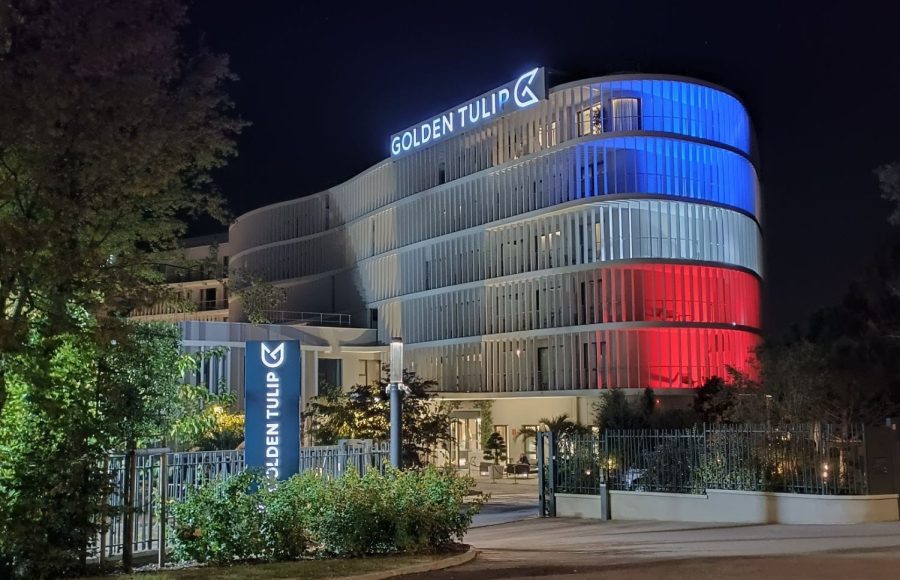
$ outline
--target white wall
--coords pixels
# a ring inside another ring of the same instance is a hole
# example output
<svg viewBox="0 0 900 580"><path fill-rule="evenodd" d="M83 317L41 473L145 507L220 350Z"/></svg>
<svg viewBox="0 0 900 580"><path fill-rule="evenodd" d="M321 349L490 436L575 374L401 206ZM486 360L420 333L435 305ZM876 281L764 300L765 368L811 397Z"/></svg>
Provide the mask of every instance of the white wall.
<svg viewBox="0 0 900 580"><path fill-rule="evenodd" d="M556 512L558 517L576 517L590 519L602 519L601 501L600 496L594 495L556 494Z"/></svg>
<svg viewBox="0 0 900 580"><path fill-rule="evenodd" d="M718 490L708 490L706 495L616 491L610 491L611 518L619 520L644 520L743 523L838 524L895 521L900 520L897 494L860 496L826 496L780 493ZM563 511L568 512L585 508L565 497ZM599 510L600 498L594 495L595 502ZM558 500L556 513L561 514Z"/></svg>
<svg viewBox="0 0 900 580"><path fill-rule="evenodd" d="M508 429L509 456L514 462L524 450L524 439L518 435L523 425L537 425L542 417L549 419L562 414L567 414L572 421L579 421L588 425L592 423L592 417L584 410L591 408L587 398L570 396L564 397L556 397L538 396L540 397L484 398L493 402L491 412L493 425L506 425ZM474 401L460 401L460 410L475 410Z"/></svg>

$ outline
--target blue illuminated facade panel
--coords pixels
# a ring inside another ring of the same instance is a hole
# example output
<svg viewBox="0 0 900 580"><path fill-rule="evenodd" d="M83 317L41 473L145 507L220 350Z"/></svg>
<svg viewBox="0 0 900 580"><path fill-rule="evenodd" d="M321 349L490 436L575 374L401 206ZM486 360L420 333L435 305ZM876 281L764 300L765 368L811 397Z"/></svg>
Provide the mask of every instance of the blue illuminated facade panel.
<svg viewBox="0 0 900 580"><path fill-rule="evenodd" d="M749 117L738 99L724 89L691 79L649 75L619 75L585 80L549 89L546 100L406 152L320 194L265 207L241 216L230 229L231 267L251 271L287 290L286 310L328 310L351 314L356 321L377 318L381 340L397 335L406 337L409 367L440 382L444 390L480 393L652 386L661 388L692 386L729 365L744 369L759 328L759 285L763 277L760 193ZM655 296L665 288L663 303L652 308L634 297L645 291ZM631 286L617 286L620 276L631 276ZM608 314L588 311L601 303Z"/></svg>
<svg viewBox="0 0 900 580"><path fill-rule="evenodd" d="M751 150L751 131L749 117L738 99L720 89L693 82L665 79L630 79L602 81L585 86L580 83L575 83L589 106L603 105L600 121L607 123L601 128L614 129L615 118L611 105L614 100L625 97L637 99L639 108L639 123L631 125L626 129L636 131L671 133L721 143L749 154Z"/></svg>

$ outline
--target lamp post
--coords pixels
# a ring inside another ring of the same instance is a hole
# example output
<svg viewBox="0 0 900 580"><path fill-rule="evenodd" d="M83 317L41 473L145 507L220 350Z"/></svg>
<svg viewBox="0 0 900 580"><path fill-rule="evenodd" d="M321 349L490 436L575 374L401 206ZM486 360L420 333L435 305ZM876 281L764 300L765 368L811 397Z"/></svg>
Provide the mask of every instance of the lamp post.
<svg viewBox="0 0 900 580"><path fill-rule="evenodd" d="M390 458L392 466L396 469L400 469L402 465L402 424L401 420L402 410L403 366L403 343L401 337L393 337L390 346L389 405L390 403Z"/></svg>

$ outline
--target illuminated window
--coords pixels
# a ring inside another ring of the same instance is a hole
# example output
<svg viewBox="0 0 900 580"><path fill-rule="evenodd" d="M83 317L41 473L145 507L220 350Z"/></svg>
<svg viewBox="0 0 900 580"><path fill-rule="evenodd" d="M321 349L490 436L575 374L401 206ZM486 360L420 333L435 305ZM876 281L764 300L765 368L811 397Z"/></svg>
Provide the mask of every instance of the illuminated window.
<svg viewBox="0 0 900 580"><path fill-rule="evenodd" d="M641 129L640 101L638 98L631 97L611 98L612 118L612 131L637 131Z"/></svg>
<svg viewBox="0 0 900 580"><path fill-rule="evenodd" d="M598 134L603 132L604 122L604 110L601 103L598 103L584 109L579 112L579 134L582 136L592 134Z"/></svg>
<svg viewBox="0 0 900 580"><path fill-rule="evenodd" d="M534 464L537 460L537 441L535 436L526 436L524 439L524 447L526 456L529 458L530 463ZM539 425L523 425L523 429L527 431L536 433L539 429Z"/></svg>
<svg viewBox="0 0 900 580"><path fill-rule="evenodd" d="M544 136L545 132L545 128L542 124L538 126L538 140L541 147L552 147L558 144L557 135L557 124L554 120L550 125L546 127L546 140Z"/></svg>

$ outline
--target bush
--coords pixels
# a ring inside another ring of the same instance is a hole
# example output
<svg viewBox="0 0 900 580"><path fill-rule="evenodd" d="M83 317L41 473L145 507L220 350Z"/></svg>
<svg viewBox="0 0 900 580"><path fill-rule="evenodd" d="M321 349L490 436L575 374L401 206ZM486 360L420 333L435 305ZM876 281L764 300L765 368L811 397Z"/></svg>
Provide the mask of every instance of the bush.
<svg viewBox="0 0 900 580"><path fill-rule="evenodd" d="M363 477L352 471L341 478L331 479L307 473L273 485L248 471L226 481L208 482L191 493L184 502L173 506L175 557L203 562L225 563L250 559L281 560L295 559L308 554L323 557L351 557L377 554L429 552L445 549L462 538L482 504L482 498L468 504L463 500L474 482L469 478L461 478L450 472L431 467L420 470L390 471L384 475L371 471Z"/></svg>
<svg viewBox="0 0 900 580"><path fill-rule="evenodd" d="M214 405L212 424L209 431L197 437L193 447L202 450L234 450L244 441L245 419L244 414L224 412L219 405Z"/></svg>
<svg viewBox="0 0 900 580"><path fill-rule="evenodd" d="M175 522L173 533L174 547L173 553L176 559L215 563L219 564L256 558L270 559L273 555L265 506L267 492L264 479L256 472L246 471L227 479L210 481L190 491L183 502L174 504L171 508L171 514ZM263 493L253 493L253 489L260 489Z"/></svg>

